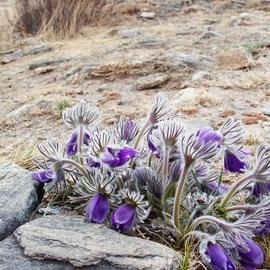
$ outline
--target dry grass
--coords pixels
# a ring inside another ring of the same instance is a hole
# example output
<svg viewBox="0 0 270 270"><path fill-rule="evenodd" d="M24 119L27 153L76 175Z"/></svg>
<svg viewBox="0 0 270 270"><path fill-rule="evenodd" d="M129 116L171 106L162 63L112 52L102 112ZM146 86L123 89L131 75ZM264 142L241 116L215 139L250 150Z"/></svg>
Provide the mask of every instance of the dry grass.
<svg viewBox="0 0 270 270"><path fill-rule="evenodd" d="M17 0L15 6L16 14L16 18L14 26L17 31L24 35L29 35L27 34L35 35L45 33L50 36L56 36L60 38L74 35L80 31L82 27L90 25L95 25L106 18L106 22L110 22L115 18L113 8L115 1L113 0L67 0L63 1L53 0Z"/></svg>
<svg viewBox="0 0 270 270"><path fill-rule="evenodd" d="M36 144L32 143L25 143L26 139L20 141L15 144L8 147L9 149L6 148L4 151L2 151L0 159L0 163L7 162L15 163L16 164L28 170L32 170L36 167L34 163L33 159L37 159L39 154L37 150Z"/></svg>
<svg viewBox="0 0 270 270"><path fill-rule="evenodd" d="M9 24L8 18L8 14L11 14L10 10L7 8L3 6L2 8L0 5L0 53L3 51L8 50L9 46L10 47L12 40L12 33L11 28Z"/></svg>

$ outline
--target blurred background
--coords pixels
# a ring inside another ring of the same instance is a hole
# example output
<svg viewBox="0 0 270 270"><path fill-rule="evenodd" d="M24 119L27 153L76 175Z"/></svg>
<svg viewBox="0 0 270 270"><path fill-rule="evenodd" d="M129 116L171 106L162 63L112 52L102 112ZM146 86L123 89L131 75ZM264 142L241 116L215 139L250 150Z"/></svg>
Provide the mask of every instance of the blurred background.
<svg viewBox="0 0 270 270"><path fill-rule="evenodd" d="M269 142L270 88L270 0L185 1L175 0L124 1L86 0L0 0L0 159L12 161L30 169L32 165L31 159L36 155L35 144L53 136L64 142L69 136L69 132L61 120L61 114L63 110L84 97L103 112L103 124L112 125L122 114L137 119L143 118L157 93L164 92L171 101L171 105L177 109L184 124L192 129L208 125L218 128L227 116L242 120L247 129L245 140L246 146L255 146L262 142Z"/></svg>

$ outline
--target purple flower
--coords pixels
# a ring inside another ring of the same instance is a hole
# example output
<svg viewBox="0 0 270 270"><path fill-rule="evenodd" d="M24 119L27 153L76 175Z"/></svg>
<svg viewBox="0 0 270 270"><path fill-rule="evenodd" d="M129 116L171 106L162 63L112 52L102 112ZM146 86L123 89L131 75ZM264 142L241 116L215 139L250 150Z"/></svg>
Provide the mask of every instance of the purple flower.
<svg viewBox="0 0 270 270"><path fill-rule="evenodd" d="M101 167L101 163L93 158L94 157L88 157L86 160L87 165L92 168L97 168Z"/></svg>
<svg viewBox="0 0 270 270"><path fill-rule="evenodd" d="M126 232L130 231L133 227L135 223L136 217L136 210L134 206L130 204L126 203L116 209L112 214L111 223L113 227L122 232Z"/></svg>
<svg viewBox="0 0 270 270"><path fill-rule="evenodd" d="M255 231L256 235L260 236L261 237L265 236L266 234L270 233L270 220L268 221L261 222L262 227L259 229L258 229Z"/></svg>
<svg viewBox="0 0 270 270"><path fill-rule="evenodd" d="M265 182L256 181L253 186L252 190L252 194L257 197L257 196L266 194L267 196L270 192L270 183L263 183Z"/></svg>
<svg viewBox="0 0 270 270"><path fill-rule="evenodd" d="M148 146L152 153L153 154L159 159L161 157L159 149L155 146L151 138L151 134L149 133L148 132L147 138L147 142Z"/></svg>
<svg viewBox="0 0 270 270"><path fill-rule="evenodd" d="M132 148L126 147L125 147L121 149L114 149L110 147L108 147L104 149L100 156L101 161L106 164L113 168L121 166L125 164L131 159L137 156L137 151Z"/></svg>
<svg viewBox="0 0 270 270"><path fill-rule="evenodd" d="M196 136L199 137L199 141L202 142L206 143L212 141L210 142L215 142L219 145L217 146L220 147L220 144L223 138L221 134L220 133L213 130L213 128L209 127L205 127L198 130Z"/></svg>
<svg viewBox="0 0 270 270"><path fill-rule="evenodd" d="M258 267L263 264L264 260L264 255L262 249L252 240L247 237L244 237L244 239L248 248L248 250L243 250L243 248L239 248L240 263L249 270L252 270Z"/></svg>
<svg viewBox="0 0 270 270"><path fill-rule="evenodd" d="M223 194L227 192L228 190L228 186L224 185L225 184L220 184L220 185L215 181L211 181L213 182L207 182L207 186L210 190L215 191L213 190L218 190L219 192L219 193Z"/></svg>
<svg viewBox="0 0 270 270"><path fill-rule="evenodd" d="M66 152L68 156L72 156L76 154L78 150L78 134L76 130L75 132L73 132L68 142L67 143L66 148ZM90 139L90 135L86 132L84 132L83 139L83 144L87 146L89 145Z"/></svg>
<svg viewBox="0 0 270 270"><path fill-rule="evenodd" d="M53 174L51 170L44 170L40 171L34 172L31 174L33 179L39 182L50 182L52 179Z"/></svg>
<svg viewBox="0 0 270 270"><path fill-rule="evenodd" d="M245 159L248 155L248 152L244 152L241 148L239 149L226 148L224 152L224 164L225 172L229 171L235 173L244 173L244 171L248 166L247 161L246 163Z"/></svg>
<svg viewBox="0 0 270 270"><path fill-rule="evenodd" d="M86 216L89 221L99 223L103 223L105 220L109 210L109 204L107 199L105 195L100 193L97 193L89 202L86 207Z"/></svg>
<svg viewBox="0 0 270 270"><path fill-rule="evenodd" d="M236 270L235 266L233 264L228 256L220 245L216 243L216 244L209 243L207 246L206 253L207 257L208 255L211 261L210 264L213 270Z"/></svg>

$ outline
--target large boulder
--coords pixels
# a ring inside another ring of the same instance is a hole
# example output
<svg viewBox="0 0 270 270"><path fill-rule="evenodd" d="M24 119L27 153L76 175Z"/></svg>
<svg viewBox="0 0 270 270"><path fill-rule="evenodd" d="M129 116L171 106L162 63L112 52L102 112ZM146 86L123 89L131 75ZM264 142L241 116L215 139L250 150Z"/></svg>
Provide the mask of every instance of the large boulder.
<svg viewBox="0 0 270 270"><path fill-rule="evenodd" d="M29 217L38 204L39 199L38 196L40 186L32 180L31 175L28 171L21 168L13 164L7 164L0 164L0 231L0 240L2 240L12 233L16 228L25 223L29 220Z"/></svg>
<svg viewBox="0 0 270 270"><path fill-rule="evenodd" d="M35 260L43 261L43 265L48 264L48 259L52 264L61 261L65 266L68 262L69 267L64 269L76 269L76 267L83 267L83 269L110 270L152 270L168 270L179 269L179 263L176 255L174 251L160 244L146 240L121 234L102 225L86 222L84 218L80 217L62 216L46 216L30 222L18 228L14 234L19 244L23 250L23 254L30 258L35 262ZM19 261L17 257L17 265L23 264L26 260L31 267L27 269L45 269L44 267L32 266L29 261L20 252ZM0 245L0 261L3 260L3 249L9 242ZM13 256L9 256L6 260L5 264L13 263ZM18 247L10 247L11 252ZM63 269L58 266L52 269Z"/></svg>

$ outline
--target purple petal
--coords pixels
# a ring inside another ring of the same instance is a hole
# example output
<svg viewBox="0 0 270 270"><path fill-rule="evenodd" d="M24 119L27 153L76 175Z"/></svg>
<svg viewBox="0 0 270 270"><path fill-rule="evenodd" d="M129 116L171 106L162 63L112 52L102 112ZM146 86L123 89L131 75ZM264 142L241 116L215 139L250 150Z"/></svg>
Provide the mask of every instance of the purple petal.
<svg viewBox="0 0 270 270"><path fill-rule="evenodd" d="M88 132L84 132L83 143L84 145L88 146L90 142L90 134L89 136Z"/></svg>
<svg viewBox="0 0 270 270"><path fill-rule="evenodd" d="M214 131L213 128L209 127L205 127L198 130L196 136L199 137L199 141L202 142L206 143L211 142L217 142L219 146L222 139L222 135L218 132Z"/></svg>
<svg viewBox="0 0 270 270"><path fill-rule="evenodd" d="M268 195L270 192L270 183L265 183L257 181L256 181L253 186L252 190L252 194L255 196L264 195L264 194Z"/></svg>
<svg viewBox="0 0 270 270"><path fill-rule="evenodd" d="M130 204L127 203L122 205L115 210L112 215L111 222L112 226L118 230L122 232L126 232L130 231L133 227L135 223L136 217L136 210L134 206Z"/></svg>
<svg viewBox="0 0 270 270"><path fill-rule="evenodd" d="M66 152L68 156L72 156L76 154L77 152L77 132L73 132L70 138L67 143L66 148Z"/></svg>
<svg viewBox="0 0 270 270"><path fill-rule="evenodd" d="M52 171L48 170L44 170L42 171L34 172L31 174L33 179L40 182L50 182L52 177Z"/></svg>
<svg viewBox="0 0 270 270"><path fill-rule="evenodd" d="M98 193L89 201L89 202L86 208L86 215L87 219L91 221L91 222L102 223L104 222L108 213L109 208L109 204L107 199L104 194Z"/></svg>
<svg viewBox="0 0 270 270"><path fill-rule="evenodd" d="M262 250L258 244L257 244L252 240L247 237L244 237L246 243L248 247L249 251L245 251L245 253L243 250L239 249L240 261L243 266L247 268L253 269L258 267L263 264L264 260L264 255Z"/></svg>
<svg viewBox="0 0 270 270"><path fill-rule="evenodd" d="M121 149L117 154L117 155L119 158L119 165L117 166L121 166L128 162L129 160L137 156L137 151L132 148L129 148L128 147Z"/></svg>
<svg viewBox="0 0 270 270"><path fill-rule="evenodd" d="M160 151L158 149L154 144L151 139L150 132L147 137L147 143L149 148L152 152L152 154L153 154L159 159L161 155L160 156Z"/></svg>
<svg viewBox="0 0 270 270"><path fill-rule="evenodd" d="M247 167L247 164L245 160L244 161L245 156L242 154L242 150L236 149L238 150L233 151L230 149L226 148L224 152L224 164L225 172L229 171L235 173L244 173L244 171Z"/></svg>
<svg viewBox="0 0 270 270"><path fill-rule="evenodd" d="M214 191L212 190L217 190L218 188L219 193L223 194L227 192L229 188L227 188L229 187L223 184L218 185L218 183L213 181L214 182L207 182L207 186L210 190Z"/></svg>
<svg viewBox="0 0 270 270"><path fill-rule="evenodd" d="M209 243L207 247L206 254L210 257L211 261L210 263L211 267L215 270L236 270L235 267L228 256L227 255L224 250L220 245L216 243L216 244Z"/></svg>

